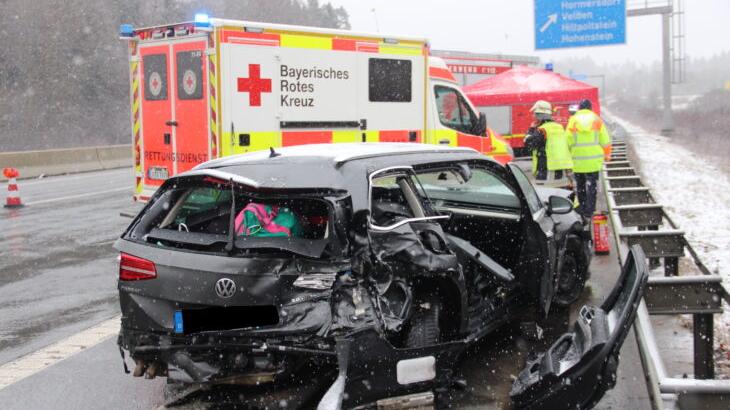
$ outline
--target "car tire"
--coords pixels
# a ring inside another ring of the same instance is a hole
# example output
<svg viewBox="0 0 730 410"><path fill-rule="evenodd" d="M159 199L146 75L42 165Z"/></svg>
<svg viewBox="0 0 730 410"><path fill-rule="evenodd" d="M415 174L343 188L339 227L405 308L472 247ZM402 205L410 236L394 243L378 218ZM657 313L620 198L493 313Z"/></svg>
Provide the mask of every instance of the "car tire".
<svg viewBox="0 0 730 410"><path fill-rule="evenodd" d="M581 266L580 260L572 251L568 250L565 254L561 271L559 275L554 301L556 305L566 307L577 301L582 293L585 286L586 276L587 269Z"/></svg>
<svg viewBox="0 0 730 410"><path fill-rule="evenodd" d="M441 340L441 327L440 322L443 309L439 297L432 296L417 303L416 304L407 329L405 344L407 348L416 348L438 344Z"/></svg>

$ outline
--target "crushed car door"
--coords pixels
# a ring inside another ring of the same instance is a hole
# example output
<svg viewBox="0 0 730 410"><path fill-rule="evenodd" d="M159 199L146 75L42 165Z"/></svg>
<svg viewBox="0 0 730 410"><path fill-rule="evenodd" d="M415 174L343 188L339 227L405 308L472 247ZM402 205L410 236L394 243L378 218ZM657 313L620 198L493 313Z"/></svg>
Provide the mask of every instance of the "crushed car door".
<svg viewBox="0 0 730 410"><path fill-rule="evenodd" d="M515 190L491 162L484 161L477 163L457 163L428 165L417 169L418 185L424 191L420 194L428 199L427 204L439 213L451 216L449 222L444 224L450 246L464 260L469 260L488 272L496 279L503 283L511 283L515 278L510 270L518 256L513 250L515 242L519 242L519 236L513 235L520 223L520 214L521 202Z"/></svg>
<svg viewBox="0 0 730 410"><path fill-rule="evenodd" d="M532 271L536 275L542 275L539 281L539 292L540 304L546 315L549 310L554 293L554 268L557 257L557 245L554 232L554 221L547 214L547 209L527 177L519 167L511 163L507 165L515 178L526 200L531 215L532 223L525 224L527 230L523 246L522 259L526 264L525 268ZM528 286L531 290L535 286ZM531 285L535 283L534 279Z"/></svg>
<svg viewBox="0 0 730 410"><path fill-rule="evenodd" d="M582 306L572 332L563 335L545 352L530 359L513 384L510 396L516 408L546 409L561 408L591 408L602 398L605 392L615 386L620 349L632 325L648 279L648 272L645 262L645 255L639 246L635 245L630 251L617 283L601 306Z"/></svg>
<svg viewBox="0 0 730 410"><path fill-rule="evenodd" d="M437 221L449 217L434 215L428 215L412 181L414 174L411 167L392 167L379 170L370 174L369 190L370 204L370 220L368 228L368 239L373 265L369 277L377 291L376 304L387 331L398 331L412 308L412 282L420 278L430 278L443 277L448 278L449 284L461 289L455 293L460 295L459 308L466 303L457 257L448 248L445 235Z"/></svg>

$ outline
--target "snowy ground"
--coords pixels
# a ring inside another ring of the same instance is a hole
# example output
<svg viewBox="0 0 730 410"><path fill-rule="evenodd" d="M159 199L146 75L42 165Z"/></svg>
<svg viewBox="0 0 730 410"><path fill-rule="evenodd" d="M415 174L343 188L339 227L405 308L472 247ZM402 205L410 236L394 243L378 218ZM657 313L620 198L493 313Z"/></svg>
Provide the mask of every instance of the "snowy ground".
<svg viewBox="0 0 730 410"><path fill-rule="evenodd" d="M710 271L721 275L730 288L730 176L725 172L709 164L701 157L663 136L648 133L640 127L602 111L607 114L627 131L627 143L631 145L635 154L641 162L640 168L644 184L650 187L656 200L663 205L666 211L685 233L686 237ZM725 345L730 339L730 313L726 310L716 327L716 340Z"/></svg>

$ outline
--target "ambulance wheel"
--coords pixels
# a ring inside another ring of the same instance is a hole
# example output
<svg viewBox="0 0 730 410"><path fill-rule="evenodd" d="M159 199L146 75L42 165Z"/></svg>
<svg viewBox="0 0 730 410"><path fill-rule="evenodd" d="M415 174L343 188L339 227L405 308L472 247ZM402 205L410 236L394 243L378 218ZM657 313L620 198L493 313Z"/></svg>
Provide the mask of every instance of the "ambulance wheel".
<svg viewBox="0 0 730 410"><path fill-rule="evenodd" d="M584 288L586 279L586 269L582 269L576 256L572 251L567 251L564 257L562 269L559 275L554 302L560 306L568 306L578 300Z"/></svg>
<svg viewBox="0 0 730 410"><path fill-rule="evenodd" d="M440 323L442 311L441 301L437 296L433 295L416 303L406 333L406 348L416 348L438 344L441 339L441 327Z"/></svg>

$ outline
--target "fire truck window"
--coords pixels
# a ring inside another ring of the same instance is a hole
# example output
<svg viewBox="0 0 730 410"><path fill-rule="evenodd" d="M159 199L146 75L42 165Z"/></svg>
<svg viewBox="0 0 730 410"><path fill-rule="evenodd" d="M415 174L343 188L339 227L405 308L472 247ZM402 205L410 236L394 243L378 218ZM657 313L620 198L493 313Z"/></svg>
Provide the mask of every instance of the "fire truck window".
<svg viewBox="0 0 730 410"><path fill-rule="evenodd" d="M194 51L184 51L176 53L177 81L177 95L180 100L188 100L203 99L202 63L202 53L199 49Z"/></svg>
<svg viewBox="0 0 730 410"><path fill-rule="evenodd" d="M370 58L369 63L369 102L411 102L412 80L412 62L409 60Z"/></svg>
<svg viewBox="0 0 730 410"><path fill-rule="evenodd" d="M144 95L145 100L167 100L168 89L167 82L167 56L164 54L151 54L143 56L145 90Z"/></svg>
<svg viewBox="0 0 730 410"><path fill-rule="evenodd" d="M434 90L439 118L442 124L449 128L465 133L470 133L474 126L476 119L472 111L469 106L460 94L453 88L441 86L436 86Z"/></svg>

